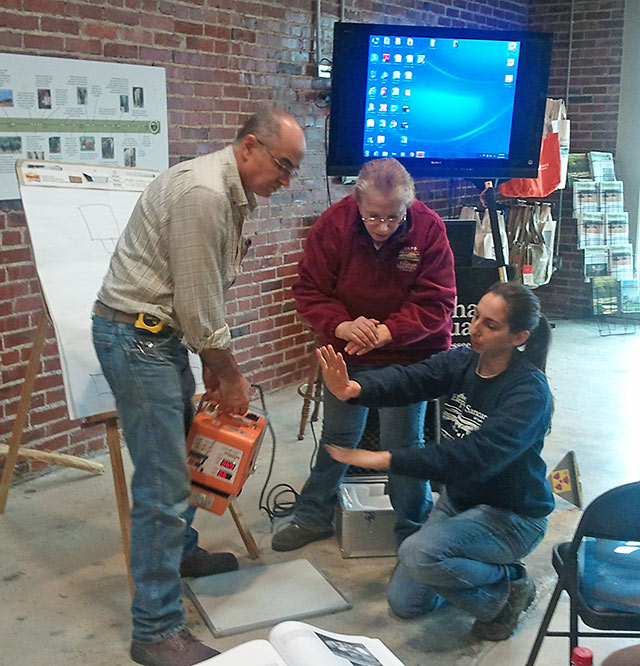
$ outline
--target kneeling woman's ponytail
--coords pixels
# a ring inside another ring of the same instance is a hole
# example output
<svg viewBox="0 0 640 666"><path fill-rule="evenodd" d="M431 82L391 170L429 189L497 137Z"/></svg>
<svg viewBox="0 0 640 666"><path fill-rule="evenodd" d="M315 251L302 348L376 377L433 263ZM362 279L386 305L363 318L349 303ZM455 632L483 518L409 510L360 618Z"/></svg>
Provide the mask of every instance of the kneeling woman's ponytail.
<svg viewBox="0 0 640 666"><path fill-rule="evenodd" d="M539 299L530 289L519 283L498 283L494 284L487 292L502 296L507 306L507 318L511 333L518 333L525 330L529 331L530 335L525 344L524 351L514 353L520 353L544 373L551 337L551 330L547 319L541 312Z"/></svg>

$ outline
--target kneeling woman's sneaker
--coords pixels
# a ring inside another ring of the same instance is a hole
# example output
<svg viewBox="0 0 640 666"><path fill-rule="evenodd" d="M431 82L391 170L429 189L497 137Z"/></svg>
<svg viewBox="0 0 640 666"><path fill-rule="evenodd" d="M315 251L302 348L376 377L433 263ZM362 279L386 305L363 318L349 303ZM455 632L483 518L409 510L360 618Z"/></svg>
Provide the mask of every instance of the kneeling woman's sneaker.
<svg viewBox="0 0 640 666"><path fill-rule="evenodd" d="M517 626L520 615L530 606L534 599L536 590L535 584L523 567L523 576L516 580L511 581L510 591L505 605L496 618L489 622L475 621L472 630L473 634L482 640L497 641L505 640L513 634Z"/></svg>

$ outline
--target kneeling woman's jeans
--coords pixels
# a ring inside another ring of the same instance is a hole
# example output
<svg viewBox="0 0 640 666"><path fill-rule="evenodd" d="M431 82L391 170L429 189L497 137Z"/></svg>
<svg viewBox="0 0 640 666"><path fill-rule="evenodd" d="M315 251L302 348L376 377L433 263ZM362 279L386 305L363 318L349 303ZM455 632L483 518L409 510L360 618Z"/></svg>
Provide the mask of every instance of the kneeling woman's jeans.
<svg viewBox="0 0 640 666"><path fill-rule="evenodd" d="M545 535L548 518L531 518L489 505L479 505L464 511L457 511L444 492L440 497L427 521L421 529L403 542L398 553L398 564L389 583L388 600L392 611L401 617L415 617L435 610L446 600L482 621L491 621L498 615L506 602L510 587L508 565L516 562L532 551Z"/></svg>

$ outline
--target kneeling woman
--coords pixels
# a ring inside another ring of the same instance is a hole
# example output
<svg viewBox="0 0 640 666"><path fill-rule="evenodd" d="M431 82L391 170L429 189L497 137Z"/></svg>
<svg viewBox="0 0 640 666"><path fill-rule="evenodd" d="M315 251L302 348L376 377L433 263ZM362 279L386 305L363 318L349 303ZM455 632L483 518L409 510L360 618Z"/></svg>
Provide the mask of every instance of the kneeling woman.
<svg viewBox="0 0 640 666"><path fill-rule="evenodd" d="M539 300L530 290L517 283L497 283L481 298L471 325L471 348L461 347L409 366L395 366L360 375L357 382L349 379L343 359L329 346L317 351L327 388L341 400L353 400L370 407L400 405L447 396L442 413L441 443L427 442L425 447L383 451L352 450L327 445L330 456L343 463L442 482L446 486L428 520L400 546L397 565L389 585L388 600L393 612L404 618L415 617L435 610L446 600L474 615L473 634L485 640L506 640L515 630L519 616L534 600L535 586L521 561L543 538L554 503L541 452L552 414L552 399L544 372L550 337L549 324L540 312Z"/></svg>

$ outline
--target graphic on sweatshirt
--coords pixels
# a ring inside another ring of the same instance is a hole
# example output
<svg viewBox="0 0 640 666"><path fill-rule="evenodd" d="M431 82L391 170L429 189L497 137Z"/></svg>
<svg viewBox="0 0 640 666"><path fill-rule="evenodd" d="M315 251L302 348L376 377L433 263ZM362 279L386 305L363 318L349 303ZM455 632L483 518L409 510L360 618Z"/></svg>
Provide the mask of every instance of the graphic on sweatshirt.
<svg viewBox="0 0 640 666"><path fill-rule="evenodd" d="M449 423L443 423L442 432L442 436L447 439L453 439L453 437L463 437L479 429L487 415L473 408L467 404L467 396L463 393L453 394L446 402L443 411L442 420Z"/></svg>

